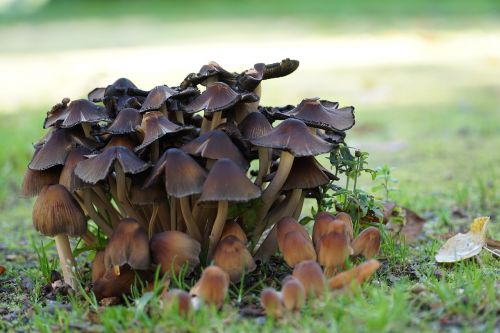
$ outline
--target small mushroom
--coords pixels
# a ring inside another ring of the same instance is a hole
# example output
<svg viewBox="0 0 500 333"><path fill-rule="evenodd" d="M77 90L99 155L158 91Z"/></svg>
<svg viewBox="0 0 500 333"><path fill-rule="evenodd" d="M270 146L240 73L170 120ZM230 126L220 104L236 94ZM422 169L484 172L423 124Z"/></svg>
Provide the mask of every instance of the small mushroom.
<svg viewBox="0 0 500 333"><path fill-rule="evenodd" d="M236 237L238 239L245 245L248 243L247 237L244 231L238 223L232 220L228 220L225 224L224 228L221 235L221 240L222 240L227 237L232 236Z"/></svg>
<svg viewBox="0 0 500 333"><path fill-rule="evenodd" d="M306 260L308 261L303 261L295 266L293 272L293 276L301 282L305 289L306 293L308 297L316 297L322 294L325 288L326 280L324 276L321 268L319 264L315 261L311 260Z"/></svg>
<svg viewBox="0 0 500 333"><path fill-rule="evenodd" d="M304 305L306 296L306 292L304 287L302 283L297 279L292 276L288 276L284 281L281 292L284 306L287 310L295 312L300 310Z"/></svg>
<svg viewBox="0 0 500 333"><path fill-rule="evenodd" d="M345 229L339 232L335 231L329 232L321 237L316 247L318 257L318 261L324 268L324 273L327 278L332 276L336 271L339 266L343 265L345 261L349 256L351 252L351 249L349 245L349 240Z"/></svg>
<svg viewBox="0 0 500 333"><path fill-rule="evenodd" d="M217 246L213 257L215 265L223 269L229 275L231 282L236 282L240 280L243 274L253 271L256 267L256 265L251 254L246 247L244 243L234 236L228 236L220 240Z"/></svg>
<svg viewBox="0 0 500 333"><path fill-rule="evenodd" d="M136 279L143 280L148 280L147 273L134 271L126 265L120 268L120 275L116 275L113 269L107 270L102 277L95 281L92 289L98 301L104 298L115 297L120 297L131 294L131 289Z"/></svg>
<svg viewBox="0 0 500 333"><path fill-rule="evenodd" d="M316 246L318 244L321 237L328 233L330 225L335 219L335 218L331 213L327 212L318 212L315 217L314 222L312 233L312 236L313 242Z"/></svg>
<svg viewBox="0 0 500 333"><path fill-rule="evenodd" d="M54 237L62 268L65 282L75 289L76 283L72 270L75 264L68 237L83 236L87 231L87 222L84 213L78 204L64 186L58 184L47 186L43 188L34 204L32 214L32 218L35 229L45 235Z"/></svg>
<svg viewBox="0 0 500 333"><path fill-rule="evenodd" d="M292 267L301 262L307 260L316 260L316 253L310 238L303 226L296 222L293 218L285 217L278 222L277 227L277 234L278 246L283 255L285 262L291 267Z"/></svg>
<svg viewBox="0 0 500 333"><path fill-rule="evenodd" d="M106 130L106 132L115 135L134 133L136 131L136 127L141 124L142 117L139 111L135 109L131 108L126 108L121 110L111 124Z"/></svg>
<svg viewBox="0 0 500 333"><path fill-rule="evenodd" d="M380 232L377 228L373 227L368 227L361 232L354 240L352 245L353 251L353 256L362 255L367 259L371 259L379 253L381 241L381 237Z"/></svg>
<svg viewBox="0 0 500 333"><path fill-rule="evenodd" d="M200 278L190 291L190 295L194 296L202 300L205 304L215 306L218 310L222 307L229 288L229 275L217 266L210 266L205 268Z"/></svg>
<svg viewBox="0 0 500 333"><path fill-rule="evenodd" d="M352 242L353 238L353 224L352 219L350 215L344 212L340 212L334 217L338 220L339 220L343 221L346 225L347 229L346 228L349 237Z"/></svg>
<svg viewBox="0 0 500 333"><path fill-rule="evenodd" d="M280 295L275 289L271 288L266 288L261 291L260 297L260 302L263 309L266 315L275 318L281 318L283 315L283 308L284 306Z"/></svg>
<svg viewBox="0 0 500 333"><path fill-rule="evenodd" d="M381 266L380 262L374 259L371 259L349 270L343 272L336 275L328 281L329 289L342 289L348 286L354 287L354 286L362 284L365 281Z"/></svg>
<svg viewBox="0 0 500 333"><path fill-rule="evenodd" d="M153 261L161 266L162 275L171 272L178 275L183 266L187 265L187 272L190 273L195 267L199 265L200 244L196 241L184 233L177 231L165 231L154 235L150 241L150 245Z"/></svg>
<svg viewBox="0 0 500 333"><path fill-rule="evenodd" d="M106 269L104 263L104 255L105 255L104 251L97 251L94 258L92 262L91 270L91 274L92 282L94 283L99 279L103 277L106 271Z"/></svg>
<svg viewBox="0 0 500 333"><path fill-rule="evenodd" d="M170 308L174 308L182 318L187 318L192 308L191 303L191 297L188 292L178 289L172 289L162 295L161 299L163 300L165 305L166 305Z"/></svg>

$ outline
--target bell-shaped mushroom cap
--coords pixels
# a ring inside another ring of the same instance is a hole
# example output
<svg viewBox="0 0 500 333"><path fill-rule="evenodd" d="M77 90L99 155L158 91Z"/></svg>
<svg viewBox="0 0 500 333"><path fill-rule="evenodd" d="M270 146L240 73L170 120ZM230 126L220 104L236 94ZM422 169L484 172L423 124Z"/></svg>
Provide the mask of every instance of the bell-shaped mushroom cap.
<svg viewBox="0 0 500 333"><path fill-rule="evenodd" d="M238 239L244 244L246 245L248 242L247 237L244 231L238 223L232 220L228 220L225 224L221 235L221 240L222 240L227 237L232 236L236 237Z"/></svg>
<svg viewBox="0 0 500 333"><path fill-rule="evenodd" d="M301 282L305 289L306 293L309 297L318 296L324 291L326 281L324 275L320 266L316 261L311 260L307 260L300 263L295 266L293 272L293 276Z"/></svg>
<svg viewBox="0 0 500 333"><path fill-rule="evenodd" d="M74 170L79 162L85 160L86 158L85 156L91 153L91 151L84 147L74 147L69 154L66 159L65 164L60 174L59 183L67 188L71 192L84 187L86 185L74 174Z"/></svg>
<svg viewBox="0 0 500 333"><path fill-rule="evenodd" d="M244 243L234 236L228 236L221 240L217 245L213 259L216 266L218 266L224 270L229 276L231 281L235 282L240 280L241 276L245 273L253 271L256 267L256 265L251 254L246 247Z"/></svg>
<svg viewBox="0 0 500 333"><path fill-rule="evenodd" d="M151 186L144 187L144 174L138 174L132 178L132 182L129 191L129 199L132 204L141 206L148 205L165 202L166 195L165 186L160 183L156 183L149 185Z"/></svg>
<svg viewBox="0 0 500 333"><path fill-rule="evenodd" d="M136 174L145 170L149 167L149 164L140 159L130 150L122 146L113 146L108 148L107 148L101 153L83 161L79 162L75 169L75 174L86 183L94 184L106 178L109 173L114 162L117 161L121 166L125 174Z"/></svg>
<svg viewBox="0 0 500 333"><path fill-rule="evenodd" d="M105 88L105 97L114 96L120 96L127 95L131 96L133 95L142 96L146 96L148 92L138 89L137 87L132 81L126 78L118 78L113 84L109 85Z"/></svg>
<svg viewBox="0 0 500 333"><path fill-rule="evenodd" d="M61 127L66 128L72 127L82 123L96 123L102 121L109 121L111 120L105 108L101 106L95 104L85 99L79 99L71 102L68 106L65 112L64 120L61 124Z"/></svg>
<svg viewBox="0 0 500 333"><path fill-rule="evenodd" d="M67 110L68 103L70 102L70 98L65 98L60 102L53 106L51 110L47 112L46 119L45 117L43 128L48 128L59 122L59 123L63 121L65 118Z"/></svg>
<svg viewBox="0 0 500 333"><path fill-rule="evenodd" d="M106 269L104 263L104 251L97 251L93 260L92 263L91 276L93 284L94 283L99 279L103 277L106 271Z"/></svg>
<svg viewBox="0 0 500 333"><path fill-rule="evenodd" d="M191 310L191 297L188 292L180 289L173 289L159 296L162 297L161 298L167 306L174 306L178 312L181 317L186 318Z"/></svg>
<svg viewBox="0 0 500 333"><path fill-rule="evenodd" d="M169 87L165 85L161 85L163 86L158 86L152 89L147 96L140 110L141 113L146 111L159 110L165 102L169 99L173 97L179 97L192 95L198 93L198 89L190 87L184 90L179 91L175 89Z"/></svg>
<svg viewBox="0 0 500 333"><path fill-rule="evenodd" d="M44 187L40 193L33 207L32 216L33 223L36 230L47 236L53 236L63 234L74 237L84 235L87 230L87 222L84 214L81 208L72 196L64 186L57 184Z"/></svg>
<svg viewBox="0 0 500 333"><path fill-rule="evenodd" d="M166 135L172 135L181 132L181 131L192 130L193 128L189 126L181 126L176 124L172 122L159 111L147 112L143 117L141 125L136 129L144 134L144 138L142 142L139 146L135 148L135 151L138 151L146 147L155 141Z"/></svg>
<svg viewBox="0 0 500 333"><path fill-rule="evenodd" d="M122 220L114 230L106 247L104 260L106 269L110 269L116 266L121 266L128 264L132 269L145 270L149 269L150 263L149 240L146 232L138 222L130 217Z"/></svg>
<svg viewBox="0 0 500 333"><path fill-rule="evenodd" d="M354 287L355 286L361 284L369 278L380 266L380 262L374 259L371 259L351 269L338 274L329 280L328 284L330 289L341 289L348 286Z"/></svg>
<svg viewBox="0 0 500 333"><path fill-rule="evenodd" d="M277 318L281 318L283 315L283 303L280 295L275 289L271 288L266 288L261 291L260 297L260 302L263 309L267 316Z"/></svg>
<svg viewBox="0 0 500 333"><path fill-rule="evenodd" d="M122 297L131 293L131 288L136 279L141 279L148 280L148 275L144 272L136 272L126 265L120 268L120 275L116 275L113 270L107 270L103 276L95 281L92 289L95 295L97 300L110 297Z"/></svg>
<svg viewBox="0 0 500 333"><path fill-rule="evenodd" d="M322 101L317 98L313 98L309 99L305 99L295 108L288 112L284 113L285 116L294 118L302 121L309 126L329 130L344 131L353 127L355 123L354 111L354 107L346 107L338 109L337 106L339 104L326 101Z"/></svg>
<svg viewBox="0 0 500 333"><path fill-rule="evenodd" d="M45 137L41 141L36 144L36 151L32 159L29 164L29 168L33 170L44 170L52 167L56 165L64 165L67 156L72 149L74 147L78 145L84 146L90 148L95 148L96 144L87 139L81 137L81 132L77 130L55 129L49 133L49 135Z"/></svg>
<svg viewBox="0 0 500 333"><path fill-rule="evenodd" d="M260 83L263 80L265 68L266 70L266 65L262 63L256 63L252 69L247 70L240 74L237 78L237 85L240 90L249 91L253 91Z"/></svg>
<svg viewBox="0 0 500 333"><path fill-rule="evenodd" d="M323 172L315 158L311 156L307 156L305 157L299 157L294 159L290 172L282 188L283 191L287 191L293 189L305 189L314 188L323 185L328 184L330 180L328 176Z"/></svg>
<svg viewBox="0 0 500 333"><path fill-rule="evenodd" d="M335 219L335 218L331 213L324 211L322 212L318 212L316 216L315 216L312 234L313 244L317 245L321 237L323 236L330 231L330 225Z"/></svg>
<svg viewBox="0 0 500 333"><path fill-rule="evenodd" d="M290 74L297 69L299 65L299 61L287 58L278 63L268 64L265 65L265 69L263 75L263 79L265 80L269 79L282 77Z"/></svg>
<svg viewBox="0 0 500 333"><path fill-rule="evenodd" d="M195 285L191 288L190 293L192 295L200 298L208 305L213 305L219 309L221 308L228 291L230 281L227 273L217 266L210 266L205 268L200 278Z"/></svg>
<svg viewBox="0 0 500 333"><path fill-rule="evenodd" d="M269 133L261 137L250 140L253 145L271 148L288 151L293 155L297 157L306 156L313 156L329 152L333 147L333 146L316 136L310 133L306 125L301 121L294 119L287 119L281 123Z"/></svg>
<svg viewBox="0 0 500 333"><path fill-rule="evenodd" d="M292 276L288 276L284 281L281 292L282 294L283 303L286 309L290 311L299 311L304 305L306 296L306 292L304 287L300 281Z"/></svg>
<svg viewBox="0 0 500 333"><path fill-rule="evenodd" d="M290 267L294 267L297 264L305 260L316 260L316 253L313 246L312 242L309 238L305 238L300 232L296 231L292 231L287 233L282 240L278 242L280 251L282 252L285 261Z"/></svg>
<svg viewBox="0 0 500 333"><path fill-rule="evenodd" d="M261 137L268 134L272 129L271 125L267 119L262 113L258 112L250 112L239 125L238 127L244 139L250 140Z"/></svg>
<svg viewBox="0 0 500 333"><path fill-rule="evenodd" d="M59 183L59 179L61 172L61 166L56 166L48 169L39 171L28 168L25 173L21 187L21 194L26 197L32 197L38 195L44 186L51 185Z"/></svg>
<svg viewBox="0 0 500 333"><path fill-rule="evenodd" d="M150 244L153 260L157 264L161 265L161 270L163 274L172 272L177 275L185 264L187 266L189 274L195 267L199 265L199 256L201 249L200 244L195 240L186 234L178 231L166 231L154 235L151 240Z"/></svg>
<svg viewBox="0 0 500 333"><path fill-rule="evenodd" d="M131 108L126 108L121 110L111 124L106 130L107 133L114 134L125 134L132 133L136 131L136 127L141 124L142 117L138 110Z"/></svg>
<svg viewBox="0 0 500 333"><path fill-rule="evenodd" d="M353 224L352 219L350 215L344 212L340 212L334 217L338 220L340 220L344 222L346 226L348 235L351 241L352 241L353 237Z"/></svg>
<svg viewBox="0 0 500 333"><path fill-rule="evenodd" d="M204 184L202 194L199 200L200 202L213 201L222 201L245 202L259 197L261 193L260 189L248 179L243 171L231 160L226 158L225 158L217 160L210 171Z"/></svg>
<svg viewBox="0 0 500 333"><path fill-rule="evenodd" d="M353 251L353 255L363 255L365 258L370 259L378 254L380 248L381 238L380 232L377 228L373 227L368 227L359 234L354 240L352 245Z"/></svg>
<svg viewBox="0 0 500 333"><path fill-rule="evenodd" d="M237 93L228 85L222 82L215 82L207 85L207 89L197 97L184 108L187 113L195 113L204 110L208 113L211 113L229 108L239 102L254 102L260 99L258 96L252 93L244 94Z"/></svg>
<svg viewBox="0 0 500 333"><path fill-rule="evenodd" d="M201 193L207 174L205 170L192 158L181 150L176 148L169 148L158 161L145 183L144 188L148 187L158 182L162 174L164 174L165 188L168 194L177 198L185 197L189 195Z"/></svg>
<svg viewBox="0 0 500 333"><path fill-rule="evenodd" d="M317 245L316 246L318 258L318 262L325 268L334 268L343 264L350 254L351 253L351 249L349 245L349 240L347 234L344 232L329 232L321 237Z"/></svg>
<svg viewBox="0 0 500 333"><path fill-rule="evenodd" d="M248 164L243 155L225 132L218 130L212 130L202 135L181 147L182 150L189 154L215 160L222 158L228 158L232 160L243 169L247 169Z"/></svg>
<svg viewBox="0 0 500 333"><path fill-rule="evenodd" d="M206 85L208 78L212 77L217 76L216 81L219 81L229 83L234 83L236 79L236 73L232 73L228 71L223 68L217 63L211 60L208 64L202 66L198 72L189 74L180 85L182 87L186 87L191 85L195 85L199 84Z"/></svg>
<svg viewBox="0 0 500 333"><path fill-rule="evenodd" d="M309 239L309 236L307 232L303 226L297 222L297 220L292 217L284 217L276 224L277 236L278 242L283 241L285 237L289 232L296 231L300 233L304 238Z"/></svg>

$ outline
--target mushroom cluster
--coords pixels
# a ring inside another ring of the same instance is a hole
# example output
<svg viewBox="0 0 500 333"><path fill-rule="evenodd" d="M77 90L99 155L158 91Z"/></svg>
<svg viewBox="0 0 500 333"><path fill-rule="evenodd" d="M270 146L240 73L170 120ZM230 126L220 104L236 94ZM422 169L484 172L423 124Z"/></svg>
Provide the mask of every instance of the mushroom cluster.
<svg viewBox="0 0 500 333"><path fill-rule="evenodd" d="M314 194L315 189L337 178L319 164L316 156L330 152L345 139L345 132L355 123L353 107L339 107L339 103L308 97L294 106L266 107L259 104L264 80L282 77L294 72L300 64L295 60L286 59L278 63L268 64L259 63L240 73L228 71L212 61L195 73L191 73L177 86L159 85L150 90L143 90L124 77L106 87L93 89L86 99L69 100L65 98L48 112L43 125L48 133L34 145L35 151L24 178L22 192L27 196L38 196L33 209L33 224L38 231L55 239L66 283L74 287L75 262L68 237L81 237L89 246L98 250L93 263L94 291L102 297L123 293L128 282L138 274L146 276L159 266L163 274L178 274L183 268L190 272L199 265L213 262L227 273L230 281L237 281L244 273L255 269L257 258L264 261L276 251L276 245L293 248L305 238L304 230L293 230L280 237L287 222L276 223L284 218L299 218L305 198ZM340 262L327 260L327 246L335 247L343 241L325 231L319 250L310 245L304 253L295 254L284 251L286 260L290 265L314 254L330 271ZM348 248L365 255L367 250L355 242ZM99 248L103 239L107 241L105 248Z"/></svg>

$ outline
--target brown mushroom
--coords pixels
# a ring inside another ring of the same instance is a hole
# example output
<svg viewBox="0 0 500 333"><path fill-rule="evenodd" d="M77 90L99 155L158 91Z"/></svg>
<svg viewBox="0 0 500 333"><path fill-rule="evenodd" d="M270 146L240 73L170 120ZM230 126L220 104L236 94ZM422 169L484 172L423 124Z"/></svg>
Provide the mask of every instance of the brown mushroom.
<svg viewBox="0 0 500 333"><path fill-rule="evenodd" d="M191 310L191 297L188 292L178 289L173 289L163 294L164 296L161 297L164 302L169 308L173 308L183 318L187 318Z"/></svg>
<svg viewBox="0 0 500 333"><path fill-rule="evenodd" d="M348 236L349 236L351 242L353 239L353 224L352 219L350 215L344 212L340 212L334 217L338 220L339 220L343 221L346 224Z"/></svg>
<svg viewBox="0 0 500 333"><path fill-rule="evenodd" d="M136 127L141 124L142 117L139 111L135 109L131 108L126 108L121 110L111 124L106 130L106 132L115 135L134 133L136 131Z"/></svg>
<svg viewBox="0 0 500 333"><path fill-rule="evenodd" d="M291 267L292 267L301 262L307 260L316 260L316 253L310 238L303 226L298 223L291 217L286 217L277 222L277 234L278 246L283 255L285 262Z"/></svg>
<svg viewBox="0 0 500 333"><path fill-rule="evenodd" d="M21 194L26 197L33 197L39 194L43 187L49 185L58 184L61 171L61 166L56 166L43 170L33 170L28 167L22 180L21 190Z"/></svg>
<svg viewBox="0 0 500 333"><path fill-rule="evenodd" d="M324 273L327 278L332 276L336 271L339 266L343 265L345 261L351 253L351 249L349 245L349 239L344 227L343 223L344 228L340 231L331 231L322 236L319 240L316 249L318 257L318 261L324 268ZM333 222L329 224L331 226Z"/></svg>
<svg viewBox="0 0 500 333"><path fill-rule="evenodd" d="M305 289L306 293L308 297L316 297L322 294L324 290L326 281L320 266L316 261L310 260L306 260L308 261L303 261L295 266L293 272L293 276L301 282Z"/></svg>
<svg viewBox="0 0 500 333"><path fill-rule="evenodd" d="M218 266L227 272L232 282L236 282L240 280L243 274L253 271L256 267L256 265L251 254L246 247L244 243L234 236L228 236L220 240L216 248L213 259L216 266Z"/></svg>
<svg viewBox="0 0 500 333"><path fill-rule="evenodd" d="M138 280L148 280L151 278L144 272L136 272L126 265L120 268L120 275L116 275L112 269L106 271L103 276L95 281L92 289L98 301L104 298L115 297L120 297L131 294L132 285Z"/></svg>
<svg viewBox="0 0 500 333"><path fill-rule="evenodd" d="M361 284L369 278L380 266L380 262L374 259L371 259L349 270L343 272L336 275L328 281L329 289L340 289L344 288L348 286L354 287L357 285Z"/></svg>
<svg viewBox="0 0 500 333"><path fill-rule="evenodd" d="M377 228L373 227L368 227L361 232L354 240L352 245L353 251L353 256L362 255L367 259L371 259L379 253L381 241L381 237L380 232Z"/></svg>
<svg viewBox="0 0 500 333"><path fill-rule="evenodd" d="M238 239L244 244L246 245L248 242L247 237L244 231L238 223L232 220L228 220L225 224L224 228L221 235L221 240L222 240L227 237L232 236L236 237Z"/></svg>
<svg viewBox="0 0 500 333"><path fill-rule="evenodd" d="M94 258L92 262L91 271L91 278L93 283L94 283L99 279L104 276L106 270L104 262L104 251L97 251Z"/></svg>
<svg viewBox="0 0 500 333"><path fill-rule="evenodd" d="M202 300L205 304L215 306L218 310L222 307L229 288L229 275L217 266L210 266L205 268L200 278L194 286L190 289L190 294Z"/></svg>
<svg viewBox="0 0 500 333"><path fill-rule="evenodd" d="M187 267L187 272L190 273L195 267L199 265L200 244L186 234L178 231L166 231L154 235L150 241L150 245L153 261L161 266L162 275L171 272L178 275L185 264Z"/></svg>
<svg viewBox="0 0 500 333"><path fill-rule="evenodd" d="M271 288L266 288L261 291L260 297L260 302L263 309L266 315L275 318L281 318L283 315L283 303L280 295L275 289Z"/></svg>
<svg viewBox="0 0 500 333"><path fill-rule="evenodd" d="M318 212L315 217L314 219L314 223L313 227L312 234L313 243L316 245L318 244L321 237L328 233L330 225L335 219L335 218L331 213L327 212Z"/></svg>
<svg viewBox="0 0 500 333"><path fill-rule="evenodd" d="M306 292L304 287L302 283L297 279L292 276L288 276L284 281L281 292L284 306L287 310L295 312L300 310L304 305L306 296Z"/></svg>

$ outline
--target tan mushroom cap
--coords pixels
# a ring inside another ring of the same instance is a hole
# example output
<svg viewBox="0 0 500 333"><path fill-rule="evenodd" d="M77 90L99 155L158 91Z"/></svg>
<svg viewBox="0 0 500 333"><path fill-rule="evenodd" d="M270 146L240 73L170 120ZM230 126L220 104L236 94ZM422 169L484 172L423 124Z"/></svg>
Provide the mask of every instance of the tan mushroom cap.
<svg viewBox="0 0 500 333"><path fill-rule="evenodd" d="M215 265L223 269L229 276L231 281L238 282L243 274L253 271L256 267L256 265L251 254L243 242L234 236L227 236L218 243L213 257Z"/></svg>
<svg viewBox="0 0 500 333"><path fill-rule="evenodd" d="M292 276L286 278L283 284L281 292L282 294L283 303L286 309L290 311L298 311L304 306L306 297L306 292L304 287L302 283L297 279Z"/></svg>
<svg viewBox="0 0 500 333"><path fill-rule="evenodd" d="M297 222L297 220L292 217L283 217L277 224L276 226L277 230L277 235L278 243L280 240L284 240L285 235L289 233L289 232L296 231L300 233L304 238L309 239L309 235L303 226Z"/></svg>
<svg viewBox="0 0 500 333"><path fill-rule="evenodd" d="M222 201L245 202L259 197L261 193L260 189L248 179L242 169L231 160L226 158L223 158L216 161L209 173L203 186L203 190L199 202L214 201Z"/></svg>
<svg viewBox="0 0 500 333"><path fill-rule="evenodd" d="M353 251L354 256L362 254L365 258L370 259L377 255L380 249L381 239L380 231L375 227L368 227L361 232L354 240L352 245Z"/></svg>
<svg viewBox="0 0 500 333"><path fill-rule="evenodd" d="M126 108L121 110L111 124L106 130L107 133L114 134L124 134L133 133L136 131L136 127L140 125L142 120L142 116L138 110L131 108Z"/></svg>
<svg viewBox="0 0 500 333"><path fill-rule="evenodd" d="M306 260L308 261L303 261L295 266L293 272L293 276L301 282L305 289L306 293L309 297L318 296L322 294L324 290L326 281L325 277L319 264L315 261L311 260Z"/></svg>
<svg viewBox="0 0 500 333"><path fill-rule="evenodd" d="M116 275L113 270L107 270L103 276L95 281L93 287L93 291L96 296L97 300L110 297L120 297L131 294L131 289L134 282L139 279L146 279L148 275L143 272L139 272L132 270L129 266L124 266L120 268L120 275Z"/></svg>
<svg viewBox="0 0 500 333"><path fill-rule="evenodd" d="M165 231L154 235L150 241L150 245L153 261L157 264L161 265L161 270L163 274L171 272L178 274L184 265L187 265L188 272L191 272L195 267L199 265L199 255L201 251L201 247L199 243L188 235L178 231Z"/></svg>
<svg viewBox="0 0 500 333"><path fill-rule="evenodd" d="M283 308L284 306L281 298L279 294L275 289L271 288L266 288L261 291L260 297L260 302L263 309L267 316L277 318L281 318L283 315Z"/></svg>
<svg viewBox="0 0 500 333"><path fill-rule="evenodd" d="M353 237L353 224L352 219L350 215L344 212L340 212L334 217L337 219L342 221L346 224L347 230L347 232L351 241L352 241Z"/></svg>
<svg viewBox="0 0 500 333"><path fill-rule="evenodd" d="M329 232L321 237L316 247L318 257L318 261L325 269L333 269L343 264L348 257L351 253L351 249L349 245L349 240L347 234L344 232Z"/></svg>
<svg viewBox="0 0 500 333"><path fill-rule="evenodd" d="M279 241L279 248L283 255L285 261L290 267L294 267L297 264L303 261L308 260L316 260L316 254L311 240L305 237L297 231L293 231L286 234L283 240Z"/></svg>
<svg viewBox="0 0 500 333"><path fill-rule="evenodd" d="M65 187L58 184L45 186L40 193L33 207L32 216L33 224L36 230L47 236L53 236L63 234L74 237L84 235L87 230L87 222L84 214L81 208Z"/></svg>
<svg viewBox="0 0 500 333"><path fill-rule="evenodd" d="M380 262L374 259L371 259L349 270L343 272L336 275L328 281L329 289L341 289L349 286L353 287L357 285L361 284L371 277L376 270L381 266Z"/></svg>
<svg viewBox="0 0 500 333"><path fill-rule="evenodd" d="M221 240L222 240L227 237L232 236L236 237L238 239L244 244L246 245L248 242L247 237L244 231L238 223L232 220L228 220L225 224L221 236Z"/></svg>
<svg viewBox="0 0 500 333"><path fill-rule="evenodd" d="M296 157L307 156L314 156L329 152L333 149L333 146L320 138L310 133L307 127L302 121L294 119L286 119L266 135L250 140L251 143L258 146L287 151Z"/></svg>
<svg viewBox="0 0 500 333"><path fill-rule="evenodd" d="M208 305L212 305L219 309L221 308L228 291L230 281L227 273L217 266L210 266L205 268L200 278L195 285L191 288L190 293L192 295L200 298Z"/></svg>
<svg viewBox="0 0 500 333"><path fill-rule="evenodd" d="M330 225L335 219L335 218L331 213L323 211L324 212L318 212L315 217L314 222L312 233L312 236L313 242L316 246L318 243L320 238L327 233L328 233Z"/></svg>
<svg viewBox="0 0 500 333"><path fill-rule="evenodd" d="M163 294L162 300L164 300L165 304L169 306L176 306L179 314L181 317L186 318L189 314L192 308L191 303L191 297L188 292L180 289L173 289Z"/></svg>
<svg viewBox="0 0 500 333"><path fill-rule="evenodd" d="M59 179L61 172L61 166L57 166L44 170L33 170L28 167L24 175L21 187L21 194L26 197L33 197L38 195L45 186L59 183Z"/></svg>
<svg viewBox="0 0 500 333"><path fill-rule="evenodd" d="M142 226L134 219L130 218L126 218L121 220L117 227L114 230L106 247L104 261L106 269L110 269L116 266L121 266L128 264L131 268L141 270L147 270L150 266L150 256L148 235Z"/></svg>

